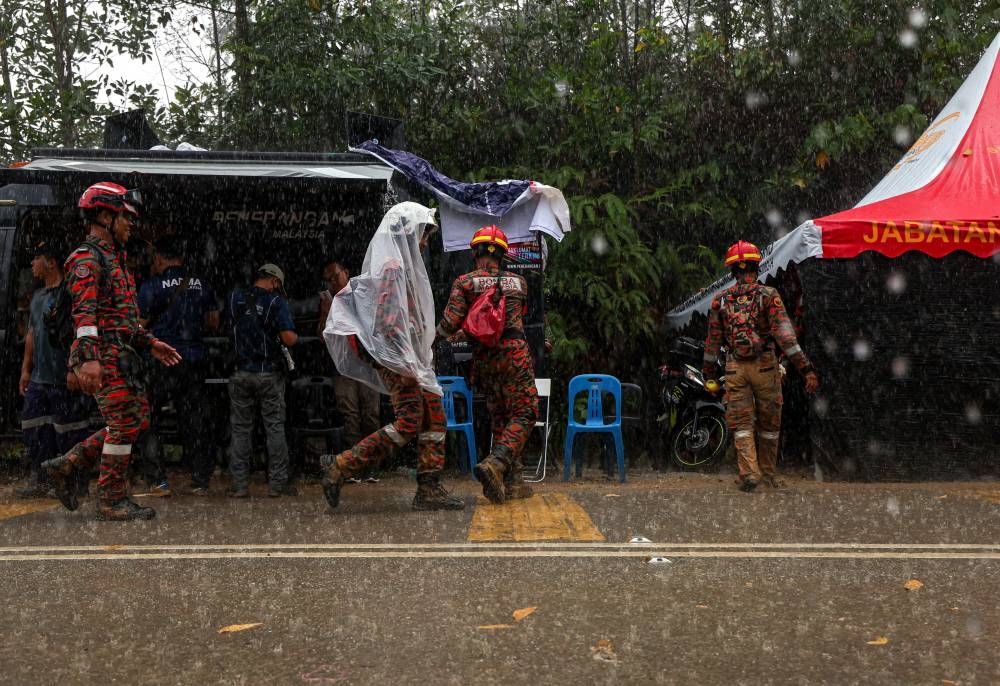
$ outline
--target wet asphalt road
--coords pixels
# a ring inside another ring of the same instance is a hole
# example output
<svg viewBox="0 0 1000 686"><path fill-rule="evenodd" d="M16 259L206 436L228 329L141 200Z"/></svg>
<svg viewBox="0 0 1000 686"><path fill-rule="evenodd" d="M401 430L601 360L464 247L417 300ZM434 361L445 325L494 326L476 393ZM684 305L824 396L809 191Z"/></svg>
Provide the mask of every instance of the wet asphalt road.
<svg viewBox="0 0 1000 686"><path fill-rule="evenodd" d="M95 522L90 503L74 514L55 508L0 520L0 684L448 684L491 683L836 684L1000 684L1000 487L996 484L820 484L794 479L785 492L737 493L729 477L647 474L622 485L603 481L543 484L540 493L564 493L584 509L605 542L469 543L467 539L478 501L475 483L457 482L456 490L468 502L465 512L416 513L409 510L413 482L401 477L346 488L339 511L329 512L316 485L295 498L230 500L221 495L153 500L158 519L128 524ZM260 622L261 626L228 635L217 632L227 625ZM0 490L0 509L15 502L6 486ZM536 611L517 621L511 613L530 606ZM634 535L652 540L648 546L628 545ZM913 578L924 585L912 591L903 587Z"/></svg>

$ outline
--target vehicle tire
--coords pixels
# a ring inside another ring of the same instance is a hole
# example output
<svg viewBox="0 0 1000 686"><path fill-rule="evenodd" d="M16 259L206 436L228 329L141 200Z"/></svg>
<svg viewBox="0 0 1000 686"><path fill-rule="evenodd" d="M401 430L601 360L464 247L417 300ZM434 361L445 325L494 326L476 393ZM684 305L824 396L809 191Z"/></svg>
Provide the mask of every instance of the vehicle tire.
<svg viewBox="0 0 1000 686"><path fill-rule="evenodd" d="M717 410L707 410L700 413L697 430L695 432L693 415L685 416L679 424L670 439L670 455L675 464L682 470L698 470L715 464L723 457L728 446L729 433L724 414Z"/></svg>

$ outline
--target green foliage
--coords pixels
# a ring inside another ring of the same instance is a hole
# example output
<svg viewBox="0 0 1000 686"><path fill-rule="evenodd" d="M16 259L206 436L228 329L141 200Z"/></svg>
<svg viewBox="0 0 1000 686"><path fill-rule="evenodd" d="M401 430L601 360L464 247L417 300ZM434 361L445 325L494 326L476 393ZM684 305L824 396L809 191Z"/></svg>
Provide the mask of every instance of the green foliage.
<svg viewBox="0 0 1000 686"><path fill-rule="evenodd" d="M992 0L927 0L918 14L909 0L797 1L646 0L630 3L589 0L496 1L460 0L208 0L197 3L230 29L219 47L222 69L205 82L180 87L157 122L166 136L217 148L344 150L344 113L353 110L405 119L409 149L427 158L444 173L459 179L531 178L562 188L570 204L574 229L562 244L552 245L546 284L549 334L559 370L608 369L634 379L665 347L660 327L666 310L720 274L718 253L739 236L764 245L808 216L818 216L853 204L894 164L971 70L1000 26L1000 10ZM20 154L29 144L94 142L104 101L149 103L153 93L122 80L81 76L80 58L110 65L121 50L148 57L150 32L157 21L180 15L130 0L78 0L87 29L74 35L72 87L59 89L61 67L40 4L0 0L1 57L17 67L18 89L3 88L4 155Z"/></svg>

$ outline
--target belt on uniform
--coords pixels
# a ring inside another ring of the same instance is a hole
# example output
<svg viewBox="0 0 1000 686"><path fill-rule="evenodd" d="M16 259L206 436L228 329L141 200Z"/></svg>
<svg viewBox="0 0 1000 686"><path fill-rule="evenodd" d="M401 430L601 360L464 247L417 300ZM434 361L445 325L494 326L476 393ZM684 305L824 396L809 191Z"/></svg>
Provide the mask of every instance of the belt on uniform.
<svg viewBox="0 0 1000 686"><path fill-rule="evenodd" d="M116 344L122 347L134 347L135 335L130 332L124 332L117 330L102 330L101 335L102 340L107 343Z"/></svg>

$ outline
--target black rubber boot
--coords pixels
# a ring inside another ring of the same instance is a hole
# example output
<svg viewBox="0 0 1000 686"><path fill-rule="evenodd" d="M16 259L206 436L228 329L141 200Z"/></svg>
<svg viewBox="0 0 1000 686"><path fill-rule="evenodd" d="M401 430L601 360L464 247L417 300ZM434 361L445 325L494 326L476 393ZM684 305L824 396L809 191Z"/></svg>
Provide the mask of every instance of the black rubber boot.
<svg viewBox="0 0 1000 686"><path fill-rule="evenodd" d="M79 507L78 492L79 477L76 467L70 460L68 454L45 461L41 465L52 481L56 496L65 508L74 512Z"/></svg>
<svg viewBox="0 0 1000 686"><path fill-rule="evenodd" d="M465 508L465 504L463 500L448 493L440 481L440 472L430 472L417 475L418 488L412 504L412 510L461 510Z"/></svg>
<svg viewBox="0 0 1000 686"><path fill-rule="evenodd" d="M482 484L484 496L494 504L503 504L506 499L506 491L504 485L504 477L510 468L511 456L510 449L502 445L497 445L486 459L476 465L474 472L477 478Z"/></svg>
<svg viewBox="0 0 1000 686"><path fill-rule="evenodd" d="M320 455L320 464L324 472L322 484L324 495L331 509L335 509L339 504L340 493L346 478L338 464L336 455L328 454Z"/></svg>
<svg viewBox="0 0 1000 686"><path fill-rule="evenodd" d="M112 521L149 520L155 517L155 512L154 508L141 506L127 498L124 498L112 504L99 504L97 517L101 520Z"/></svg>

